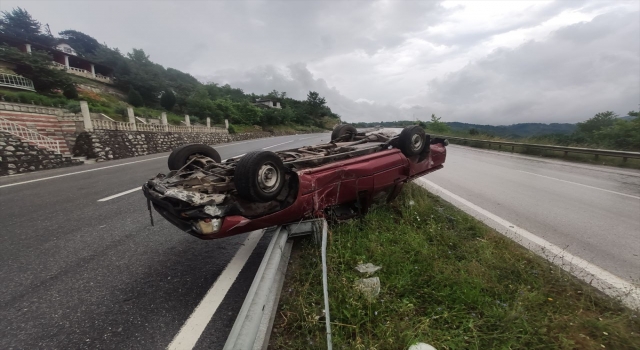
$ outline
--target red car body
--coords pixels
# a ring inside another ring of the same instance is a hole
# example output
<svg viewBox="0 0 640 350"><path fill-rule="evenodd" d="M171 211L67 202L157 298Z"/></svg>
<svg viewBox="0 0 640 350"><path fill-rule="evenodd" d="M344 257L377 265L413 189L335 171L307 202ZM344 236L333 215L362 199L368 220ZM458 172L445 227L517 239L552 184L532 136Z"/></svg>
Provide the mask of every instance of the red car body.
<svg viewBox="0 0 640 350"><path fill-rule="evenodd" d="M202 239L216 239L277 225L293 222L308 218L316 218L325 216L325 209L332 206L358 201L366 207L376 198L393 199L400 191L403 185L411 180L442 168L446 157L446 150L444 142L431 144L426 157L418 156L407 157L398 149L394 148L366 155L329 163L318 167L305 169L298 171L299 188L295 202L283 209L267 215L256 218L247 218L239 215L225 216L217 233L206 235L192 234Z"/></svg>

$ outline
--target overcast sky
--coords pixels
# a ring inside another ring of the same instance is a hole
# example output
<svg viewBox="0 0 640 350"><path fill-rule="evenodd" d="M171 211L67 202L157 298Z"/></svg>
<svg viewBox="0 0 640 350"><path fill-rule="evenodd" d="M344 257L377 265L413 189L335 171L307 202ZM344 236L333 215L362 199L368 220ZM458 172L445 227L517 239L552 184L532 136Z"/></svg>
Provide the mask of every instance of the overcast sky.
<svg viewBox="0 0 640 350"><path fill-rule="evenodd" d="M155 62L190 73L204 82L228 83L249 92L264 93L277 89L302 100L311 89L326 97L330 107L348 121L371 121L425 118L434 113L446 121L492 124L509 124L521 122L578 122L601 111L612 110L621 115L640 106L640 1L470 1L427 2L423 1L174 1L18 1L0 0L0 11L22 6L42 23L48 23L54 33L67 29L79 30L125 52L141 47Z"/></svg>

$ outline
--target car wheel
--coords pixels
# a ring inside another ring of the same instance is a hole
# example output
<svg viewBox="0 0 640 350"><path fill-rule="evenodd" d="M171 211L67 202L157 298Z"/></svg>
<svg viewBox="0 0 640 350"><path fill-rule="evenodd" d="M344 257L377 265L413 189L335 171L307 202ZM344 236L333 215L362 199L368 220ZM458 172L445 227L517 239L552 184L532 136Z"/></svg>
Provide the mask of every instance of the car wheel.
<svg viewBox="0 0 640 350"><path fill-rule="evenodd" d="M198 155L209 157L217 163L221 163L221 158L218 152L213 148L209 146L202 144L189 144L178 147L174 150L170 155L168 159L168 166L170 170L177 170L181 169L184 165L188 163L191 156Z"/></svg>
<svg viewBox="0 0 640 350"><path fill-rule="evenodd" d="M331 141L333 141L338 139L346 135L350 135L350 137L345 137L343 141L352 141L356 135L357 131L355 127L351 125L345 124L346 125L341 125L336 127L333 131L331 137Z"/></svg>
<svg viewBox="0 0 640 350"><path fill-rule="evenodd" d="M238 195L246 200L260 202L267 202L277 198L285 184L285 168L281 159L275 153L268 151L254 151L246 154L238 161L235 169L234 182Z"/></svg>
<svg viewBox="0 0 640 350"><path fill-rule="evenodd" d="M404 155L408 157L417 155L421 153L424 149L426 145L426 138L425 131L419 126L415 125L406 127L401 131L398 142L399 149L401 150Z"/></svg>

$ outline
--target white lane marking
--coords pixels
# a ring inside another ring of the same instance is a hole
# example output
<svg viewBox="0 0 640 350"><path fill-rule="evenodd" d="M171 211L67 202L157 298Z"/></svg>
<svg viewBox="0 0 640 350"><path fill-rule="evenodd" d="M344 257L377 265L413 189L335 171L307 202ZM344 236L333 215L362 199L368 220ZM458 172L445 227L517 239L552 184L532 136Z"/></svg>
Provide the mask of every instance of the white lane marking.
<svg viewBox="0 0 640 350"><path fill-rule="evenodd" d="M140 186L114 195L103 198L98 200L98 202L101 202L109 200L115 198L131 193L135 192L136 191L141 190Z"/></svg>
<svg viewBox="0 0 640 350"><path fill-rule="evenodd" d="M298 139L298 141L303 140L309 139L315 137L313 136L311 137L302 138Z"/></svg>
<svg viewBox="0 0 640 350"><path fill-rule="evenodd" d="M130 162L114 165L97 168L70 173L53 176L37 179L20 182L14 183L12 184L0 185L0 188L8 187L35 182L47 180L62 177L83 173L96 171L110 168L122 166L137 163L149 161L162 158L166 158L166 156L160 156L162 157L157 157L141 160Z"/></svg>
<svg viewBox="0 0 640 350"><path fill-rule="evenodd" d="M221 145L222 146L213 145L214 148L220 148L229 146L233 146L241 144L243 144L260 140L262 139L254 139L256 140L244 141L245 142L232 143Z"/></svg>
<svg viewBox="0 0 640 350"><path fill-rule="evenodd" d="M520 172L545 178L559 181L589 188L602 191L620 195L632 198L639 199L640 199L640 197L623 193L609 190L596 187L583 184L551 177L534 173L520 170L517 170Z"/></svg>
<svg viewBox="0 0 640 350"><path fill-rule="evenodd" d="M426 179L418 178L416 183L447 201L526 248L546 259L610 296L620 299L623 304L633 309L640 310L640 288L601 268L567 252L561 248L506 220L462 198Z"/></svg>
<svg viewBox="0 0 640 350"><path fill-rule="evenodd" d="M252 231L236 254L193 312L169 345L166 349L173 350L189 350L193 348L204 330L233 284L250 256L263 235L264 230Z"/></svg>
<svg viewBox="0 0 640 350"><path fill-rule="evenodd" d="M293 142L294 141L296 140L292 140L278 144L267 147L262 148L264 149L267 149L282 145Z"/></svg>
<svg viewBox="0 0 640 350"><path fill-rule="evenodd" d="M229 158L229 159L233 159L241 157L245 155L247 153L245 153L235 156ZM222 161L222 162L226 160L227 159L223 160Z"/></svg>

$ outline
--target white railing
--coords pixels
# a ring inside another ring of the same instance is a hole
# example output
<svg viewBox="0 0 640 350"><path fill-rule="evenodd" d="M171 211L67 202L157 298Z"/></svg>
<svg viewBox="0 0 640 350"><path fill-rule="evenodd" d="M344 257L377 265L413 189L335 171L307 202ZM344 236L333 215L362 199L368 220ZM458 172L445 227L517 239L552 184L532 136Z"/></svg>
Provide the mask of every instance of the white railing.
<svg viewBox="0 0 640 350"><path fill-rule="evenodd" d="M27 78L18 75L14 75L10 74L0 73L0 86L15 88L32 91L35 91L33 81Z"/></svg>
<svg viewBox="0 0 640 350"><path fill-rule="evenodd" d="M69 66L67 69L68 71L77 72L83 74L92 74L86 70L79 68Z"/></svg>
<svg viewBox="0 0 640 350"><path fill-rule="evenodd" d="M98 80L104 81L105 82L110 83L112 82L110 77L105 76L96 73L95 77L94 78Z"/></svg>
<svg viewBox="0 0 640 350"><path fill-rule="evenodd" d="M93 129L115 130L119 130L132 131L136 130L134 123L111 121L92 119Z"/></svg>
<svg viewBox="0 0 640 350"><path fill-rule="evenodd" d="M66 66L63 64L57 63L59 62L52 61L51 63L54 67L64 70L66 70Z"/></svg>
<svg viewBox="0 0 640 350"><path fill-rule="evenodd" d="M40 134L32 130L10 121L4 118L0 117L0 131L4 131L16 136L28 142L34 143L38 146L55 152L60 154L60 148L59 141Z"/></svg>
<svg viewBox="0 0 640 350"><path fill-rule="evenodd" d="M227 129L214 127L180 126L171 125L134 123L110 121L92 119L93 129L112 130L138 131L161 132L197 133L228 133Z"/></svg>

